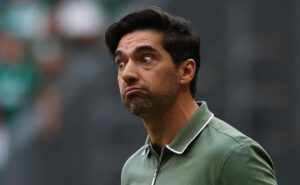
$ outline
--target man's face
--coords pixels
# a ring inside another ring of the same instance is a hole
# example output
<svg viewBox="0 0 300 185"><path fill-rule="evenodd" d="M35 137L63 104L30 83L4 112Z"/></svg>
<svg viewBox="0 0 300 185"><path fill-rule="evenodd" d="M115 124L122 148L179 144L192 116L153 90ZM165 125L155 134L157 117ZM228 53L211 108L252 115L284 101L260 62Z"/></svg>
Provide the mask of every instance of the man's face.
<svg viewBox="0 0 300 185"><path fill-rule="evenodd" d="M175 102L179 88L179 83L177 69L174 64L170 55L162 46L162 40L163 34L152 30L138 30L123 36L119 42L115 54L115 59L118 69L118 80L122 101L132 113L140 117L144 118L158 114L164 111Z"/></svg>

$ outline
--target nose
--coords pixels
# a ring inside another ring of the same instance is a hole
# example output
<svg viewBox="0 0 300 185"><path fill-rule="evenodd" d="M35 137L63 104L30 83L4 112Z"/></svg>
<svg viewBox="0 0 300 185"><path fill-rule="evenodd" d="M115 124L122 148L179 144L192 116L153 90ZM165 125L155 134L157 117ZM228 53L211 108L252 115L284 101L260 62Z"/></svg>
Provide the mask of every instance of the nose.
<svg viewBox="0 0 300 185"><path fill-rule="evenodd" d="M123 80L129 85L137 81L138 79L138 66L134 63L136 62L129 60L131 61L128 61L122 72L122 76L121 74Z"/></svg>

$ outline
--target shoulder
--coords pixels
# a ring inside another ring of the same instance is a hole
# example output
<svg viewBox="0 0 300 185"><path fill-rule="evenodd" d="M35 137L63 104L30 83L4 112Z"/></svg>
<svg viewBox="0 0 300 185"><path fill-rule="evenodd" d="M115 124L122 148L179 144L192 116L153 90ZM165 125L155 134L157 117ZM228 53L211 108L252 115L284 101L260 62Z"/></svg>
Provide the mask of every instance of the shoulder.
<svg viewBox="0 0 300 185"><path fill-rule="evenodd" d="M239 147L245 145L245 144L251 142L249 143L255 142L250 138L230 125L223 121L215 117L214 117L202 132L197 140L199 150L202 150L198 152L204 153L202 152L204 152L206 156L211 156L215 162L216 158L219 163L223 162L228 155L234 150Z"/></svg>
<svg viewBox="0 0 300 185"><path fill-rule="evenodd" d="M128 180L129 175L133 173L130 172L134 172L141 161L142 157L143 157L142 154L144 152L145 146L143 146L140 148L133 154L129 157L123 166L121 174L121 184L124 185L125 185Z"/></svg>
<svg viewBox="0 0 300 185"><path fill-rule="evenodd" d="M220 183L218 184L232 184L230 185L239 184L276 184L276 181L274 171L274 167L270 157L269 156L262 146L252 139L239 131L225 122L217 118L211 120L208 126L202 133L208 136L212 147L212 152L214 152L214 155L219 155L219 160L221 167L219 171Z"/></svg>
<svg viewBox="0 0 300 185"><path fill-rule="evenodd" d="M230 142L233 147L242 145L249 142L253 141L253 140L238 130L222 120L218 119L219 118L214 117L210 122L208 125L208 129L206 129L218 139L223 139L218 141L226 142Z"/></svg>
<svg viewBox="0 0 300 185"><path fill-rule="evenodd" d="M228 183L233 185L238 184L246 184L244 185L256 184L273 185L277 184L276 181L273 163L272 163L271 159L264 149L256 142L249 142L244 144L237 147L229 153L224 162L222 170L220 174L220 178L221 184L228 184Z"/></svg>
<svg viewBox="0 0 300 185"><path fill-rule="evenodd" d="M207 128L205 129L203 134L205 134L215 152L219 152L218 151L223 153L224 158L222 159L227 160L231 155L243 152L247 152L248 157L249 156L256 156L255 152L258 152L267 155L267 157L263 157L267 160L269 160L269 156L268 156L266 151L264 150L262 146L252 139L244 134L227 123L217 118L213 118L215 119L212 119ZM273 165L271 161L270 160L270 164L273 168Z"/></svg>

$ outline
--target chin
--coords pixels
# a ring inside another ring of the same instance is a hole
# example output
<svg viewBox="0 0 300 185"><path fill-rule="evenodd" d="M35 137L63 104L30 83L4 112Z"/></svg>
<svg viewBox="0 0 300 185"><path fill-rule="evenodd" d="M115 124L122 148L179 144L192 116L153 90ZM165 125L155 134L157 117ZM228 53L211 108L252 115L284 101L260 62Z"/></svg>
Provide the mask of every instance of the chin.
<svg viewBox="0 0 300 185"><path fill-rule="evenodd" d="M152 103L149 101L136 97L138 98L132 98L130 102L126 103L126 105L129 111L136 116L141 117L143 117L149 113L152 108Z"/></svg>

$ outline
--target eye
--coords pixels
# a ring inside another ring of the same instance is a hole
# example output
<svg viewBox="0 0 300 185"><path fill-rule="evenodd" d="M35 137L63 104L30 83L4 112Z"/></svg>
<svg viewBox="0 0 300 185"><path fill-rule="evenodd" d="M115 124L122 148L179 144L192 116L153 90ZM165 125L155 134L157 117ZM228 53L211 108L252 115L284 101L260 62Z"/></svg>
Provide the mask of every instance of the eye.
<svg viewBox="0 0 300 185"><path fill-rule="evenodd" d="M126 63L123 61L121 61L117 63L118 68L122 68L125 67Z"/></svg>
<svg viewBox="0 0 300 185"><path fill-rule="evenodd" d="M153 60L152 56L146 55L147 56L143 56L142 60L144 63L148 63L152 61Z"/></svg>
<svg viewBox="0 0 300 185"><path fill-rule="evenodd" d="M116 60L116 64L118 69L122 69L126 66L126 62L122 60L118 60L120 59Z"/></svg>

